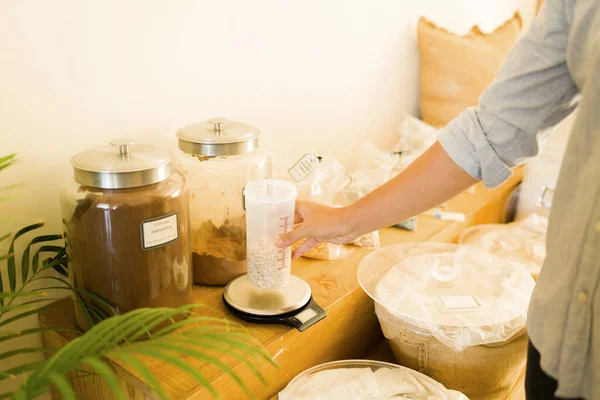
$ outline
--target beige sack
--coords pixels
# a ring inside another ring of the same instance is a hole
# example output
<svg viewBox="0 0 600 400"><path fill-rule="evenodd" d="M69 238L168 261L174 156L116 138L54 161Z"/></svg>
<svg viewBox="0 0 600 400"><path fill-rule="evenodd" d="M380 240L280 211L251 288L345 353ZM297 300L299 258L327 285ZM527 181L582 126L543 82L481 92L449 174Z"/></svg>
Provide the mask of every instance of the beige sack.
<svg viewBox="0 0 600 400"><path fill-rule="evenodd" d="M399 364L425 374L449 388L463 393L472 400L505 400L510 394L518 380L525 365L527 352L528 335L524 329L505 342L468 347L464 351L457 353L439 341L426 331L406 324L386 311L382 306L376 304L376 312L385 337L389 340L393 352Z"/></svg>
<svg viewBox="0 0 600 400"><path fill-rule="evenodd" d="M423 121L433 126L440 127L445 125L457 116L467 107L477 105L479 97L498 72L508 53L520 36L522 24L521 16L516 12L514 17L489 34L483 34L476 25L467 36L458 36L434 25L421 16L418 25L418 45L420 57L420 108Z"/></svg>

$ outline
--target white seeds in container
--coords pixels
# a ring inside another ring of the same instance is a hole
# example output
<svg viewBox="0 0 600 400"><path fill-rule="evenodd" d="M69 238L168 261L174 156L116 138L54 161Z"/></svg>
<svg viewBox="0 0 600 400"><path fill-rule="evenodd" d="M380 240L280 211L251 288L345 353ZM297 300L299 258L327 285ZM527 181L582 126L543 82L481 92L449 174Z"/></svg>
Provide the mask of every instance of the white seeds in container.
<svg viewBox="0 0 600 400"><path fill-rule="evenodd" d="M287 283L290 275L291 261L291 248L282 249L277 247L273 238L269 237L260 237L249 245L247 250L248 278L249 282L254 285L264 289L273 289L281 287Z"/></svg>

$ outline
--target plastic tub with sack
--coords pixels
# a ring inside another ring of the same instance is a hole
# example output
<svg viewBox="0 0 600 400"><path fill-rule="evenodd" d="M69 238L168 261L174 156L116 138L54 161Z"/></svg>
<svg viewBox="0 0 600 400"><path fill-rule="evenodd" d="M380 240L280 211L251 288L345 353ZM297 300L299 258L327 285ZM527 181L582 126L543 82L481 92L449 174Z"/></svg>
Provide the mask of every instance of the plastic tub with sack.
<svg viewBox="0 0 600 400"><path fill-rule="evenodd" d="M418 372L394 364L376 361L364 360L346 360L326 363L311 368L296 376L279 395L279 400L424 400L469 400L462 393L448 389L434 380Z"/></svg>
<svg viewBox="0 0 600 400"><path fill-rule="evenodd" d="M459 244L473 246L507 259L513 263L523 266L530 272L534 279L538 279L546 254L546 235L548 218L533 214L522 220L507 224L487 224L472 227L463 231L459 238Z"/></svg>
<svg viewBox="0 0 600 400"><path fill-rule="evenodd" d="M440 243L406 243L381 248L365 257L358 267L358 280L367 294L375 300L375 309L384 334L388 339L398 363L427 375L451 389L458 390L474 400L489 400L504 399L511 394L524 368L527 353L526 314L534 282L527 270L504 259L470 247Z"/></svg>

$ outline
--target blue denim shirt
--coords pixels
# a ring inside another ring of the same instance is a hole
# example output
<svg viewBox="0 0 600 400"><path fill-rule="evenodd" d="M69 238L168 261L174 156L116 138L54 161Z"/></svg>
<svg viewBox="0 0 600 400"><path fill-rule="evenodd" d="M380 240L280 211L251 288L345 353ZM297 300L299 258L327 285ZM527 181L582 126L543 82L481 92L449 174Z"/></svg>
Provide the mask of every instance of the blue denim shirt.
<svg viewBox="0 0 600 400"><path fill-rule="evenodd" d="M472 176L483 181L487 187L496 187L510 176L513 168L537 154L547 131L579 106L579 110L565 155L553 203L548 231L547 257L530 304L528 319L528 328L531 340L540 352L542 369L559 381L557 396L600 399L600 78L600 0L546 0L540 14L532 24L528 33L515 45L494 81L482 95L478 107L468 108L442 130L439 141L452 159Z"/></svg>

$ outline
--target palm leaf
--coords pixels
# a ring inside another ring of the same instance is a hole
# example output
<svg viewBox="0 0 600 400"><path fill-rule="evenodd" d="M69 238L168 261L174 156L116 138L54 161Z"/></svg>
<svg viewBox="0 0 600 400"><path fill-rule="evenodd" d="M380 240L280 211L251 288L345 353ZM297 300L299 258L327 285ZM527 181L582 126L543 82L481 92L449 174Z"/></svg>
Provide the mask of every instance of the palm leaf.
<svg viewBox="0 0 600 400"><path fill-rule="evenodd" d="M164 352L153 350L144 346L140 346L142 347L131 351L133 349L124 349L112 355L119 357L119 355L130 353L149 356L168 363L191 376L206 388L213 397L218 399L220 398L208 380L188 364L183 361L182 359Z"/></svg>
<svg viewBox="0 0 600 400"><path fill-rule="evenodd" d="M1 157L0 158L0 171L1 171L9 167L15 163L17 154L15 153L9 155Z"/></svg>
<svg viewBox="0 0 600 400"><path fill-rule="evenodd" d="M45 224L43 222L41 223L33 224L19 230L15 235L13 239L9 248L9 253L11 253L7 260L7 269L9 280L9 287L11 292L14 292L16 288L16 267L14 255L14 245L16 240L21 236L31 231L41 227ZM0 305L2 305L2 299L0 299Z"/></svg>
<svg viewBox="0 0 600 400"><path fill-rule="evenodd" d="M24 336L39 333L51 331L52 332L66 332L78 334L82 334L80 331L69 328L59 328L41 327L39 328L33 328L20 331L10 332L0 332L0 342L4 342Z"/></svg>
<svg viewBox="0 0 600 400"><path fill-rule="evenodd" d="M149 350L153 349L160 350L165 350L187 355L199 360L206 362L218 368L229 375L240 387L249 398L255 398L253 394L241 379L229 366L218 359L205 353L188 347L176 345L176 344L167 342L163 343L156 341L149 341L136 348L137 347L132 348L137 352L143 354Z"/></svg>
<svg viewBox="0 0 600 400"><path fill-rule="evenodd" d="M136 357L125 354L120 354L119 358L137 371L143 378L146 384L149 385L158 397L163 400L168 400L168 398L162 387L158 381L153 375L151 371L138 359Z"/></svg>
<svg viewBox="0 0 600 400"><path fill-rule="evenodd" d="M35 244L45 242L50 242L62 239L62 235L44 235L33 238L23 253L21 265L22 277L22 282L25 282L27 278L29 270L30 259L30 255L31 247ZM57 246L43 246L33 255L38 255L38 257L35 261L39 258L39 253L44 252L53 252L60 253L63 249L63 247ZM37 272L37 265L33 270L34 273Z"/></svg>
<svg viewBox="0 0 600 400"><path fill-rule="evenodd" d="M58 240L62 239L62 235L44 235L33 238L26 248L23 253L21 265L22 278L22 282L25 283L27 279L29 270L30 259L30 255L31 247L35 244L45 242L49 242ZM59 252L63 250L63 248L58 246L50 247L52 246L45 246L46 248L50 248L54 251L58 251Z"/></svg>
<svg viewBox="0 0 600 400"><path fill-rule="evenodd" d="M76 400L76 396L71 387L71 386L65 377L58 373L54 372L49 374L48 379L54 385L61 395L62 400Z"/></svg>
<svg viewBox="0 0 600 400"><path fill-rule="evenodd" d="M125 398L125 394L123 390L119 384L113 371L107 364L100 359L95 357L88 357L90 356L82 358L82 364L92 367L94 371L104 379L111 389L117 398Z"/></svg>
<svg viewBox="0 0 600 400"><path fill-rule="evenodd" d="M48 353L56 351L58 349L52 348L30 347L28 348L22 348L10 351L7 351L3 353L0 353L0 360L23 354L36 353Z"/></svg>

